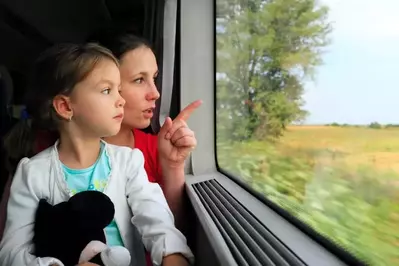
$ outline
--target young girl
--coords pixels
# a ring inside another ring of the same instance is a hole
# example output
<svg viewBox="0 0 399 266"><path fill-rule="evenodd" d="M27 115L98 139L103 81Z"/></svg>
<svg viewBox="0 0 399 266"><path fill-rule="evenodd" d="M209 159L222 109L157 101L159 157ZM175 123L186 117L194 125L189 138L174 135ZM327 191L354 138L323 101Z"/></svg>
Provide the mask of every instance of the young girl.
<svg viewBox="0 0 399 266"><path fill-rule="evenodd" d="M78 192L88 190L102 191L110 197L115 206L115 219L106 229L107 245L122 245L132 252L132 229L134 224L140 232L146 249L150 251L153 264L158 265L188 265L188 261L193 261L193 257L184 237L174 226L174 219L159 185L149 182L145 173L143 155L139 150L116 146L102 142L101 138L118 134L123 118L124 99L120 95L120 75L117 61L109 50L95 44L76 45L72 44L64 44L50 48L41 55L35 65L30 86L30 101L35 103L36 109L31 112L33 126L54 126L59 130L60 139L51 147L31 158L23 158L18 165L13 181L8 205L6 227L0 247L0 265L20 266L29 265L64 265L56 258L38 258L32 255L33 247L32 242L36 208L40 199L45 198L52 204L58 204Z"/></svg>

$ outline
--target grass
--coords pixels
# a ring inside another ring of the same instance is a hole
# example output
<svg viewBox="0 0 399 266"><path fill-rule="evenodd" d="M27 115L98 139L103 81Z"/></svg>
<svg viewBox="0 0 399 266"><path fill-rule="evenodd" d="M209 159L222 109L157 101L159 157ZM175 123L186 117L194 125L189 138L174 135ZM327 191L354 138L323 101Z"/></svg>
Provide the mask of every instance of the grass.
<svg viewBox="0 0 399 266"><path fill-rule="evenodd" d="M231 143L224 141L218 141L218 162L221 167L240 176L254 188L330 239L371 265L399 265L399 129L374 129L359 127L295 126L288 128L286 133L278 142L254 141Z"/></svg>

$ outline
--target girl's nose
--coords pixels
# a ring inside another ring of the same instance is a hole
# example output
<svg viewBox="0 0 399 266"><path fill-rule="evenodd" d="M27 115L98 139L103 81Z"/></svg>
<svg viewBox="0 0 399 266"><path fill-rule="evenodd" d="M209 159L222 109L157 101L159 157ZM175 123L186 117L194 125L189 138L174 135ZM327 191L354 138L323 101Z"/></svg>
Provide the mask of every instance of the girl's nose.
<svg viewBox="0 0 399 266"><path fill-rule="evenodd" d="M119 98L117 102L117 107L124 107L125 103L126 103L125 99L121 96L119 94Z"/></svg>

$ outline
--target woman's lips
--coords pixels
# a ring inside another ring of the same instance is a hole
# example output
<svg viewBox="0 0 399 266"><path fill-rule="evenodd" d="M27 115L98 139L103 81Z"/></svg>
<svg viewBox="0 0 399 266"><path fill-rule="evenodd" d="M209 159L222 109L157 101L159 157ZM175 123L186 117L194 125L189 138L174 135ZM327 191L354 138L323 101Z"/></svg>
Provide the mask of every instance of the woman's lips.
<svg viewBox="0 0 399 266"><path fill-rule="evenodd" d="M147 119L149 119L153 117L153 112L154 108L150 108L143 111L144 118L145 117Z"/></svg>

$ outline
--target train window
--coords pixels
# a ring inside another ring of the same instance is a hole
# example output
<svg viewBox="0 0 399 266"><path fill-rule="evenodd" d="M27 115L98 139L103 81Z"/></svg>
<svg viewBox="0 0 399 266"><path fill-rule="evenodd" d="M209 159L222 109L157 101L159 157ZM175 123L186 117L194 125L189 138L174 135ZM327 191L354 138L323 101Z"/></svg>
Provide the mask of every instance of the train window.
<svg viewBox="0 0 399 266"><path fill-rule="evenodd" d="M399 4L397 0L368 1L362 0L216 0L216 135L217 161L220 171L231 174L324 237L370 265L395 265L399 263L399 117L396 111L398 94L396 77L399 57L399 18L397 14Z"/></svg>

